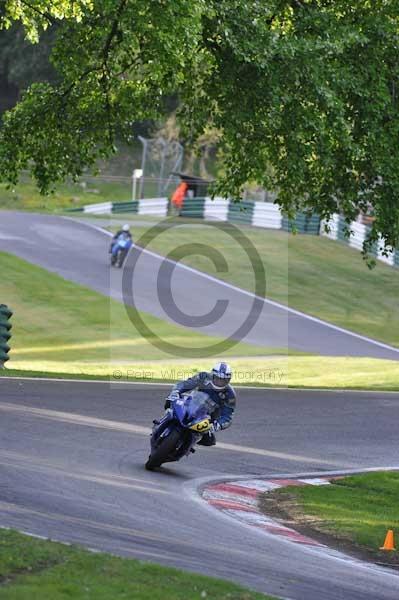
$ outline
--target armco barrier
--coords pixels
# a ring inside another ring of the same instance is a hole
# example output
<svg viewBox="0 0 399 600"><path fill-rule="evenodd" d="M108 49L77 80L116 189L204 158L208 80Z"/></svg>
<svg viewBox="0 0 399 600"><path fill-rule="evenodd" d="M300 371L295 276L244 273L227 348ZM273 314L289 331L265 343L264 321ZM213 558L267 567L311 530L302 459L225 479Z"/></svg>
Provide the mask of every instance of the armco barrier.
<svg viewBox="0 0 399 600"><path fill-rule="evenodd" d="M354 221L348 226L343 216L335 214L328 223L330 229L329 233L325 231L325 221L321 221L320 226L320 235L328 237L333 240L337 240L342 242L357 250L361 251L363 247L363 243L367 236L370 229L367 225ZM382 242L373 244L370 254L385 263L391 266L399 266L399 251L397 250L387 256L383 256L382 251L383 243ZM348 238L346 234L348 227L352 234Z"/></svg>
<svg viewBox="0 0 399 600"><path fill-rule="evenodd" d="M184 201L179 213L180 217L236 222L264 228L290 230L295 226L296 230L302 233L307 233L315 235L319 235L320 220L318 216L314 215L310 217L304 214L299 214L294 222L289 222L282 214L279 207L271 203L244 201L238 202L223 198L193 198L187 197ZM108 202L88 205L77 209L71 209L71 212L82 212L94 214L126 213L167 217L169 204L167 198L156 198L154 199L144 199L136 201L116 202Z"/></svg>
<svg viewBox="0 0 399 600"><path fill-rule="evenodd" d="M278 206L270 203L256 202L254 208L253 212L252 225L258 227L274 229L282 229L282 214Z"/></svg>
<svg viewBox="0 0 399 600"><path fill-rule="evenodd" d="M295 221L291 222L283 216L279 207L270 203L244 201L240 202L219 198L212 199L208 198L203 199L197 198L186 198L180 213L181 216L202 218L206 220L215 220L228 221L247 224L263 228L293 230L294 226L298 232L319 235L320 223L320 218L316 215L309 216L300 212Z"/></svg>
<svg viewBox="0 0 399 600"><path fill-rule="evenodd" d="M82 207L70 209L68 212L82 212L90 214L103 214L120 213L143 214L159 216L166 216L168 211L168 198L153 198L133 201L117 202L108 202L86 205Z"/></svg>
<svg viewBox="0 0 399 600"><path fill-rule="evenodd" d="M324 221L323 220L320 224L320 234L325 236L328 237L333 240L337 240L338 238L339 216L340 215L334 214L329 222L328 223L329 229L327 232L324 227L325 227L326 222Z"/></svg>
<svg viewBox="0 0 399 600"><path fill-rule="evenodd" d="M230 202L228 212L227 220L233 222L252 225L254 209L256 203L248 201L243 201L241 202Z"/></svg>
<svg viewBox="0 0 399 600"><path fill-rule="evenodd" d="M227 221L228 219L230 200L223 198L216 198L212 199L206 197L204 207L204 218L207 220L214 220Z"/></svg>
<svg viewBox="0 0 399 600"><path fill-rule="evenodd" d="M199 218L204 219L204 214L205 198L193 198L191 199L185 199L182 207L180 211L180 216L188 218Z"/></svg>
<svg viewBox="0 0 399 600"><path fill-rule="evenodd" d="M85 206L84 208L84 212L87 213L99 214L103 213L103 214L111 212L112 208L112 202L103 202L105 203L94 204Z"/></svg>
<svg viewBox="0 0 399 600"><path fill-rule="evenodd" d="M290 231L294 229L301 233L326 236L333 240L339 240L357 250L361 250L365 238L369 230L366 225L356 222L350 224L352 235L348 238L346 234L347 226L344 217L335 213L329 222L329 232L324 231L325 222L320 220L319 215L308 215L304 213L299 213L294 221L290 221L284 216L277 205L265 202L254 202L248 201L236 202L222 198L186 198L179 212L180 217L227 221L246 224L257 227ZM119 202L109 202L89 205L77 209L73 209L69 212L82 212L95 214L116 213L125 213L165 217L168 213L169 201L165 198L154 198L135 201ZM399 267L399 249L385 258L379 248L383 244L375 244L371 251L372 255L389 265Z"/></svg>
<svg viewBox="0 0 399 600"><path fill-rule="evenodd" d="M348 243L347 232L347 225L344 219L340 216L339 215L338 224L337 235L337 239L346 243Z"/></svg>
<svg viewBox="0 0 399 600"><path fill-rule="evenodd" d="M315 235L319 235L320 223L320 218L316 215L310 215L303 213L299 213L293 221L288 219L287 217L282 217L282 229L286 231L292 231L294 230L300 233L306 233Z"/></svg>
<svg viewBox="0 0 399 600"><path fill-rule="evenodd" d="M350 246L358 250L362 251L362 245L367 233L367 229L365 225L360 223L354 222L351 227L352 232L353 230L353 235L351 235L348 241Z"/></svg>
<svg viewBox="0 0 399 600"><path fill-rule="evenodd" d="M187 197L184 201L179 213L181 217L234 222L251 225L264 228L292 230L293 228L302 233L307 233L315 235L319 235L320 220L317 215L310 216L300 213L294 222L290 222L282 214L279 207L271 203L244 201L238 202L223 198L193 198ZM167 217L169 203L166 198L156 198L154 199L144 199L136 201L116 202L110 202L88 205L79 209L72 209L73 213L78 211L93 214L120 213L126 213Z"/></svg>
<svg viewBox="0 0 399 600"><path fill-rule="evenodd" d="M137 214L138 212L138 208L139 202L137 201L131 201L127 202L124 202L112 203L112 208L111 212L114 213L124 213L124 212L128 213Z"/></svg>
<svg viewBox="0 0 399 600"><path fill-rule="evenodd" d="M153 199L142 200L138 202L138 214L143 215L166 216L168 212L168 200L165 198L159 198Z"/></svg>

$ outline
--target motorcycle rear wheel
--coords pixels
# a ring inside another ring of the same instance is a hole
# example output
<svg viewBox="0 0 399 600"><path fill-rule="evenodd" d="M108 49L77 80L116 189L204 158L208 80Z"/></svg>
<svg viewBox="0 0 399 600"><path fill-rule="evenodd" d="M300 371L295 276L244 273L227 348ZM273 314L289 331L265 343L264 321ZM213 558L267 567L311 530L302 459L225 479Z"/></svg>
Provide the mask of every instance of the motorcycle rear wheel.
<svg viewBox="0 0 399 600"><path fill-rule="evenodd" d="M162 438L159 444L150 456L145 464L145 468L150 471L161 466L163 462L166 462L169 456L175 449L181 437L181 433L177 430L173 430L166 438Z"/></svg>
<svg viewBox="0 0 399 600"><path fill-rule="evenodd" d="M118 268L122 268L125 258L127 254L126 250L120 250L118 254L117 266Z"/></svg>

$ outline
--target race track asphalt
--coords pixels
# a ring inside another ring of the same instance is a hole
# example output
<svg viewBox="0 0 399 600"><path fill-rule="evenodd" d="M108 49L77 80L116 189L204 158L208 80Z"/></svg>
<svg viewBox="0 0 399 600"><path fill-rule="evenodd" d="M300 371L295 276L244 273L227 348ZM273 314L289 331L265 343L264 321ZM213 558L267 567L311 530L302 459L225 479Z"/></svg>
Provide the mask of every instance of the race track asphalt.
<svg viewBox="0 0 399 600"><path fill-rule="evenodd" d="M222 515L199 499L198 488L204 480L243 477L264 477L399 465L399 447L397 443L397 424L399 416L399 394L240 389L237 413L232 428L218 435L218 446L200 449L191 457L152 474L143 469L149 446L148 431L153 418L159 416L163 398L168 388L155 385L122 385L103 383L40 381L0 378L0 525L112 552L233 580L258 590L293 600L395 600L399 597L399 573L379 567L340 560L253 529ZM222 444L233 446L228 451Z"/></svg>
<svg viewBox="0 0 399 600"><path fill-rule="evenodd" d="M237 338L236 330L251 313L254 298L246 292L229 286L180 265L175 266L171 280L171 292L176 301L176 309L173 313L168 297L168 274L159 268L167 266L162 258L152 253L139 253L132 286L126 286L134 291L134 299L129 297L129 291L122 292L122 273L114 268L110 274L108 252L109 238L104 232L79 221L55 216L9 211L0 211L0 250L8 251L73 281L129 304L134 303L137 308L166 320L180 324L197 318L196 330L207 334ZM324 355L369 356L399 360L399 350L338 329L332 326L267 301L259 300L260 315L257 321L253 320L251 330L241 338L246 342L260 346L278 348L287 348ZM227 308L221 317L208 323L201 317L214 309L217 303L228 302ZM132 254L137 256L138 250L134 250Z"/></svg>

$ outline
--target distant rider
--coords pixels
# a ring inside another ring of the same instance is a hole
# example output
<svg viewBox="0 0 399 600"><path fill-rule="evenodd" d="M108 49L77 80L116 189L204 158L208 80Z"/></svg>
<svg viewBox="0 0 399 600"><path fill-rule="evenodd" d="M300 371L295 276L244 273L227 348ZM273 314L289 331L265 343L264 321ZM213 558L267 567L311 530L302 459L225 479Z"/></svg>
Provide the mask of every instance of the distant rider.
<svg viewBox="0 0 399 600"><path fill-rule="evenodd" d="M109 253L112 253L114 247L116 242L121 235L123 235L129 238L132 242L132 235L130 231L130 227L128 224L124 224L122 228L116 232L114 236L110 246Z"/></svg>
<svg viewBox="0 0 399 600"><path fill-rule="evenodd" d="M198 444L206 446L212 446L216 444L216 440L214 432L226 429L231 425L236 405L236 395L234 390L230 383L232 375L230 366L227 363L221 362L215 365L211 372L202 372L176 384L165 402L165 409L169 409L172 403L181 398L182 394L196 390L206 392L209 396L218 406L211 415L212 425L212 430L201 438Z"/></svg>

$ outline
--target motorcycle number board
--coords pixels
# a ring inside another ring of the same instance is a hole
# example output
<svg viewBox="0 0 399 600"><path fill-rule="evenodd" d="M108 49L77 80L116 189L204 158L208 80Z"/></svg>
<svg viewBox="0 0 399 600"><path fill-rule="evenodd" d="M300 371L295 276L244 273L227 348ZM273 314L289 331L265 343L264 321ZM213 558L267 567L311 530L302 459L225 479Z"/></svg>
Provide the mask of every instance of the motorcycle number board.
<svg viewBox="0 0 399 600"><path fill-rule="evenodd" d="M209 419L205 419L191 426L190 429L194 430L200 433L202 433L210 429L211 424Z"/></svg>

